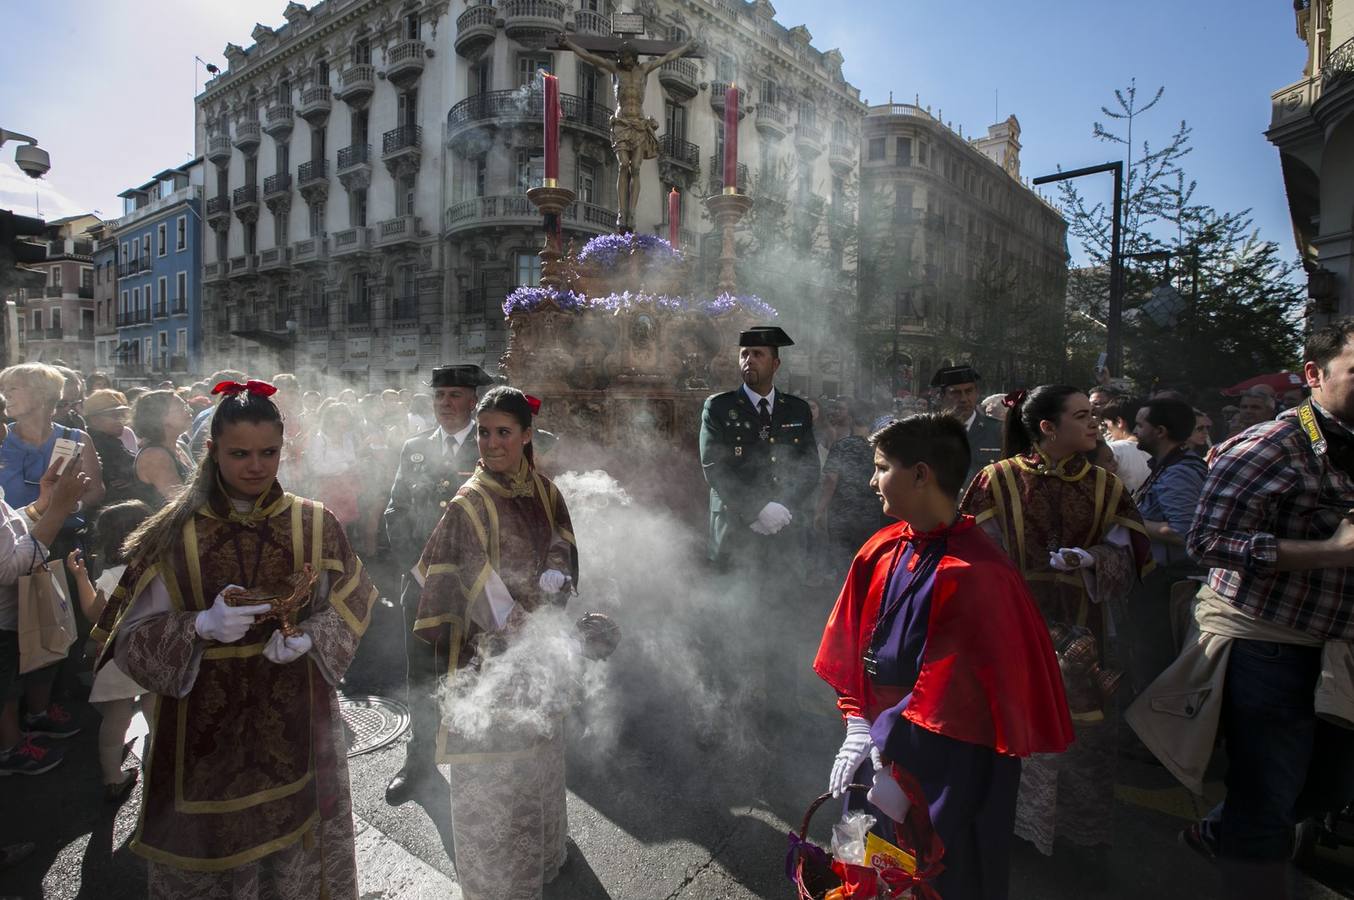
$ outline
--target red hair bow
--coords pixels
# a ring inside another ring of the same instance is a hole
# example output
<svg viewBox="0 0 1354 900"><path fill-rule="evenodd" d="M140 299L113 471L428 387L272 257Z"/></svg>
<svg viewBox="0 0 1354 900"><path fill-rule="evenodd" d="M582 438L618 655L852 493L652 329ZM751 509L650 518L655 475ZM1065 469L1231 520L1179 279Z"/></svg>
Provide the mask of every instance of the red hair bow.
<svg viewBox="0 0 1354 900"><path fill-rule="evenodd" d="M1003 405L1008 408L1014 408L1023 403L1027 395L1027 391L1023 389L1006 394L1002 401Z"/></svg>
<svg viewBox="0 0 1354 900"><path fill-rule="evenodd" d="M540 399L533 396L523 394L533 416L537 415L540 410L542 402Z"/></svg>
<svg viewBox="0 0 1354 900"><path fill-rule="evenodd" d="M244 392L268 398L277 392L277 388L267 382L255 380L250 380L245 383L226 381L218 383L211 391L212 395L222 394L229 396L234 396Z"/></svg>

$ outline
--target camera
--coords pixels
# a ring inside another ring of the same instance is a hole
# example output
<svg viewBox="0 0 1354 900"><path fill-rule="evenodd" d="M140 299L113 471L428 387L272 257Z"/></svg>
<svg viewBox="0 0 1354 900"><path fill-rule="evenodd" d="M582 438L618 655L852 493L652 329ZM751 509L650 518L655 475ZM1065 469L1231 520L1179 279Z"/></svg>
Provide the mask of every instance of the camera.
<svg viewBox="0 0 1354 900"><path fill-rule="evenodd" d="M51 167L49 155L46 150L34 145L19 145L15 151L15 161L22 171L31 178L40 178L48 172Z"/></svg>

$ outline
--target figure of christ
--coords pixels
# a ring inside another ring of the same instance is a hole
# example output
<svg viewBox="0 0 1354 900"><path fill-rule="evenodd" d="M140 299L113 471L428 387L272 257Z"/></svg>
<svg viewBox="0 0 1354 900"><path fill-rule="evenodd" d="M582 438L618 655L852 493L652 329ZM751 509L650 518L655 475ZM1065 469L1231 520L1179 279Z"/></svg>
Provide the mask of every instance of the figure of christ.
<svg viewBox="0 0 1354 900"><path fill-rule="evenodd" d="M644 114L643 103L649 74L665 64L686 55L697 43L693 38L665 54L642 64L635 46L626 40L618 47L615 61L587 50L566 36L562 36L561 44L586 62L613 75L616 81L617 107L612 117L612 146L618 160L617 192L618 210L618 232L633 231L634 213L641 187L640 169L644 161L658 155L657 121Z"/></svg>

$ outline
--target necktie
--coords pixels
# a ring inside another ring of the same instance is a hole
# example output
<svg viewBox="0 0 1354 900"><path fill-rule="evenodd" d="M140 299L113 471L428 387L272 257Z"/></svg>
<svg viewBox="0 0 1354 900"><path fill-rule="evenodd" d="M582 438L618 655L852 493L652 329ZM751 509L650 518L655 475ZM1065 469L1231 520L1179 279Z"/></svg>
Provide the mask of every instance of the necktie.
<svg viewBox="0 0 1354 900"><path fill-rule="evenodd" d="M458 448L456 438L452 435L445 435L444 444L444 457L449 459L454 457Z"/></svg>
<svg viewBox="0 0 1354 900"><path fill-rule="evenodd" d="M769 401L765 398L761 398L758 403L758 409L764 437L769 431L772 422L772 420Z"/></svg>

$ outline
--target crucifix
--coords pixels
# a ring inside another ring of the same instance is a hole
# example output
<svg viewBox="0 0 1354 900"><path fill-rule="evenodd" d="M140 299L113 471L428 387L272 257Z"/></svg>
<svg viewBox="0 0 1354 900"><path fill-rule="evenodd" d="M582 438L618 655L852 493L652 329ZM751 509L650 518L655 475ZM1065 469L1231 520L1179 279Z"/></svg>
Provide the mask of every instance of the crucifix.
<svg viewBox="0 0 1354 900"><path fill-rule="evenodd" d="M657 121L644 113L643 102L649 74L665 64L684 56L700 56L695 38L680 44L638 38L645 31L644 16L636 14L618 14L613 17L613 36L561 35L559 46L573 52L582 60L614 76L616 85L617 107L611 119L612 147L617 159L618 232L633 231L635 210L640 189L640 169L644 161L658 156ZM658 56L646 62L640 62L640 56Z"/></svg>

